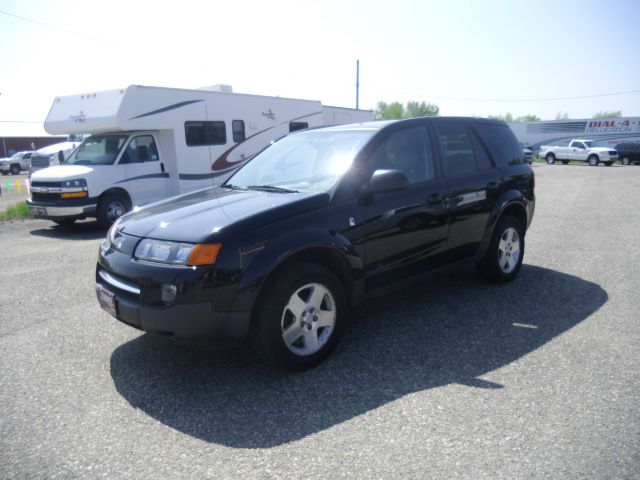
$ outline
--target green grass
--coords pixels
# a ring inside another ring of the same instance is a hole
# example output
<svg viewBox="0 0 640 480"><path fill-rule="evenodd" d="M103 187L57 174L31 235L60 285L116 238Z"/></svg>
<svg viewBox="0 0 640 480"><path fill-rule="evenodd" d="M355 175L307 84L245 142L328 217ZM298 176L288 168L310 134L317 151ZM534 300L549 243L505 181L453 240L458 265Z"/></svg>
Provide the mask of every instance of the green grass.
<svg viewBox="0 0 640 480"><path fill-rule="evenodd" d="M0 212L0 221L14 220L17 219L31 218L33 217L25 201L13 205L4 212Z"/></svg>

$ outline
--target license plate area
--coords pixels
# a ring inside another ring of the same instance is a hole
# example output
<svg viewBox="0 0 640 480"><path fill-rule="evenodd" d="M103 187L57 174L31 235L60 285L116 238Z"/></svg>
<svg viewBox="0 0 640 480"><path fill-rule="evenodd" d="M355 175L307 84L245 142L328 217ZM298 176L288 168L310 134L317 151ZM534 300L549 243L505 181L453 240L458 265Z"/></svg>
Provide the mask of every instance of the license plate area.
<svg viewBox="0 0 640 480"><path fill-rule="evenodd" d="M116 301L114 293L106 289L99 284L96 284L96 292L99 303L102 309L103 309L112 315L112 316L117 317L117 308Z"/></svg>
<svg viewBox="0 0 640 480"><path fill-rule="evenodd" d="M47 211L45 207L36 207L32 209L34 209L36 214L42 215L46 215L47 213Z"/></svg>

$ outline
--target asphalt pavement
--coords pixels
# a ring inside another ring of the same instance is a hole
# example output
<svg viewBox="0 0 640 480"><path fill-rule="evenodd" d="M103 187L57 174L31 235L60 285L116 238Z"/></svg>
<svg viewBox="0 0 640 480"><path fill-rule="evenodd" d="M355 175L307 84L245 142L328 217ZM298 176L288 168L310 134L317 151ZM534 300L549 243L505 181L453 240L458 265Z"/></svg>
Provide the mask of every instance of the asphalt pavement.
<svg viewBox="0 0 640 480"><path fill-rule="evenodd" d="M40 219L0 223L0 478L131 478L142 479L351 478L640 479L640 270L640 215L636 202L640 188L640 167L535 166L538 202L534 221L528 233L523 268L516 281L499 287L481 282L470 268L457 267L409 288L378 298L355 311L343 341L325 364L305 373L281 373L259 363L248 350L240 348L209 352L187 350L165 338L142 333L120 323L99 308L94 292L94 264L104 231L88 220L68 229Z"/></svg>

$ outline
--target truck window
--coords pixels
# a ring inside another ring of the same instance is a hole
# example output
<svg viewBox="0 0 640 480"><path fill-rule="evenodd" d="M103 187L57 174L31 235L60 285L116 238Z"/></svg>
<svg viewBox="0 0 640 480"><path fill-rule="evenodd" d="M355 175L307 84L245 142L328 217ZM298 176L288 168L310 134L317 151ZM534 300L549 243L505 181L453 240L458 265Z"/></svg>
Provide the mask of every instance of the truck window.
<svg viewBox="0 0 640 480"><path fill-rule="evenodd" d="M143 136L138 136L133 138L130 142L122 155L119 163L124 164L141 163L151 161L158 161L159 157L155 142L152 136L148 135Z"/></svg>
<svg viewBox="0 0 640 480"><path fill-rule="evenodd" d="M292 132L300 130L307 129L308 127L308 123L306 122L290 122L289 125L289 132Z"/></svg>
<svg viewBox="0 0 640 480"><path fill-rule="evenodd" d="M585 147L583 143L581 142L574 142L573 145L574 148L584 149Z"/></svg>
<svg viewBox="0 0 640 480"><path fill-rule="evenodd" d="M246 137L245 136L245 124L243 120L232 120L232 127L233 139L234 143L240 143L244 141Z"/></svg>
<svg viewBox="0 0 640 480"><path fill-rule="evenodd" d="M226 127L224 121L211 121L207 122L201 121L189 121L185 123L185 138L187 146L221 145L226 144Z"/></svg>
<svg viewBox="0 0 640 480"><path fill-rule="evenodd" d="M498 166L516 165L524 163L524 153L511 129L506 125L484 124L473 124L473 129L477 132L484 143L493 154L494 160Z"/></svg>

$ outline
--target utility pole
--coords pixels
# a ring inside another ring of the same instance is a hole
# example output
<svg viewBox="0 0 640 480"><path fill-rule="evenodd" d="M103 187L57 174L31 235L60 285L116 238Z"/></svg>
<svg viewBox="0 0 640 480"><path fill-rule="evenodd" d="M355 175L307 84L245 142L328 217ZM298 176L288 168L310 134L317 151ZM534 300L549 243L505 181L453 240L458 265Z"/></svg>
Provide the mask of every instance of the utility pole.
<svg viewBox="0 0 640 480"><path fill-rule="evenodd" d="M356 67L356 109L359 109L359 60L357 60Z"/></svg>

